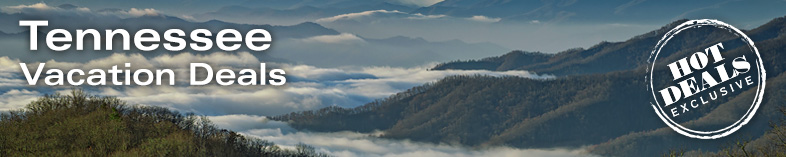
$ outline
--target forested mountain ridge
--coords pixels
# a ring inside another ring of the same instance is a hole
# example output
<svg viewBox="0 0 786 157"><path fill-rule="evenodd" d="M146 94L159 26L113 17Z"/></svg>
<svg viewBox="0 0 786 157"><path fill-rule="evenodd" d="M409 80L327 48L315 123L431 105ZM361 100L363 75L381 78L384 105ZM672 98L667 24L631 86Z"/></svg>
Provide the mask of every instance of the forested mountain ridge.
<svg viewBox="0 0 786 157"><path fill-rule="evenodd" d="M609 72L631 70L645 64L654 45L667 32L673 27L687 20L678 20L659 29L632 38L622 42L603 42L586 49L580 48L571 49L554 54L550 54L538 52L530 52L514 51L502 56L485 58L478 60L456 61L436 65L432 70L442 70L453 69L468 70L477 69L501 71L512 70L525 70L542 74L550 74L560 76L571 75L604 73ZM681 50L677 53L691 53L704 46L692 46L701 43L707 43L728 42L735 37L717 32L697 32L687 34L693 37L693 40L683 41L670 41L673 43L677 42L679 46L674 48ZM782 17L773 20L755 29L744 32L754 41L762 41L772 39L786 32L786 20ZM726 49L731 49L740 45L732 45Z"/></svg>
<svg viewBox="0 0 786 157"><path fill-rule="evenodd" d="M783 95L786 91L784 70L786 57L786 35L784 18L777 18L759 28L745 32L756 42L768 73L767 95L753 122L731 136L710 142L693 139L678 135L665 126L652 112L644 78L646 71L641 67L662 30L651 32L622 43L603 43L586 50L571 50L555 55L515 52L502 56L467 62L472 64L447 63L437 67L455 67L506 70L512 69L495 69L504 65L522 65L528 67L554 65L558 68L526 69L545 74L569 75L555 79L541 80L513 77L467 76L454 76L397 94L389 98L352 109L334 107L273 117L274 120L286 121L295 128L317 131L337 131L341 130L362 131L383 130L385 138L406 139L430 142L453 143L479 147L504 145L522 148L540 148L592 146L591 153L615 156L626 156L646 154L657 156L676 147L684 147L689 150L715 151L727 143L731 143L744 137L759 138L768 130L770 122L784 118L777 110L783 106ZM711 32L697 32L689 35L697 40L675 40L676 45L697 45L719 41L730 42L730 38ZM707 113L702 117L695 117L691 122L713 120L719 124L727 121L710 112L735 112L739 104L725 103L698 112ZM685 54L702 48L706 45L692 47L682 46L674 54ZM742 53L743 46L731 44L727 49L729 54ZM686 146L671 145L675 138L681 144L691 143L696 145ZM607 60L624 60L619 63L611 63ZM591 64L607 64L602 66L586 66ZM605 71L600 67L616 67ZM662 57L673 61L676 57ZM496 66L483 67L483 63ZM582 52L593 54L582 56Z"/></svg>

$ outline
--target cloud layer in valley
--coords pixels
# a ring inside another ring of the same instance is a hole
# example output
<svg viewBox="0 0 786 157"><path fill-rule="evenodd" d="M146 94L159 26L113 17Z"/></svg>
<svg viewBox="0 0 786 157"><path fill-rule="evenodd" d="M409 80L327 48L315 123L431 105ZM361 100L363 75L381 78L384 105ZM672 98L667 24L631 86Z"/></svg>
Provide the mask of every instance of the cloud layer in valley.
<svg viewBox="0 0 786 157"><path fill-rule="evenodd" d="M46 67L56 67L63 70L78 69L106 69L124 63L131 63L131 70L142 69L170 68L175 71L177 85L173 86L82 86L89 92L102 95L116 96L133 104L163 106L180 111L208 115L242 114L257 115L276 115L297 111L310 110L330 106L353 107L403 91L412 87L435 81L450 75L469 75L516 76L536 78L548 78L552 76L542 76L523 71L513 71L499 72L479 70L466 70L428 71L432 64L410 68L378 67L363 67L321 68L307 65L276 63L267 62L267 68L283 68L287 73L287 84L283 86L223 86L212 84L204 86L187 86L189 75L188 63L209 63L215 71L220 68L237 69L259 69L260 60L247 52L231 53L222 53L218 52L204 55L185 53L147 58L139 54L127 54L117 53L108 57L91 60L85 63L73 62L60 62L52 60L46 62ZM19 60L3 57L0 61L4 66L0 72L0 85L3 85L0 91L0 108L5 110L20 108L20 104L42 94L70 90L70 87L46 87L40 81L38 86L27 86L18 64ZM38 63L27 63L33 71Z"/></svg>
<svg viewBox="0 0 786 157"><path fill-rule="evenodd" d="M264 86L186 86L181 84L188 81L187 72L183 65L193 62L205 62L216 68L238 69L243 68L258 69L259 59L247 52L231 53L218 52L204 55L185 53L147 58L138 54L127 54L117 53L105 58L94 59L83 63L77 62L61 62L54 60L46 61L46 65L66 70L74 68L83 69L99 68L103 69L126 62L133 64L131 70L143 68L172 68L177 74L176 80L181 83L175 86L165 86L83 87L88 93L110 96L116 96L133 104L161 106L183 112L192 112L202 115L208 115L212 122L219 127L236 131L244 135L274 142L285 148L294 148L295 144L304 143L315 147L317 151L337 156L430 156L443 157L464 156L518 156L522 154L531 154L539 156L584 156L583 150L555 149L518 149L506 147L498 147L483 149L472 149L461 146L422 143L405 140L393 140L376 138L381 132L369 133L339 132L329 133L319 133L299 131L289 127L286 123L268 120L263 115L276 115L295 111L310 110L328 106L354 107L379 98L383 98L390 95L427 82L432 82L450 75L469 75L516 76L544 79L553 76L541 76L522 71L495 72L478 70L462 71L451 70L445 71L428 71L429 65L410 68L372 67L319 68L314 66L277 63L268 62L268 68L284 68L287 72L288 84L282 87ZM69 91L69 87L27 86L20 69L19 60L0 56L0 112L19 109L29 102L44 94L65 93ZM27 63L34 66L38 63Z"/></svg>
<svg viewBox="0 0 786 157"><path fill-rule="evenodd" d="M495 147L480 149L476 149L453 145L443 144L434 144L417 142L406 140L394 140L377 138L382 132L363 133L351 132L333 132L323 133L296 131L286 125L286 123L269 120L262 116L240 115L224 115L222 116L209 116L210 120L215 123L218 127L232 129L245 135L271 141L286 148L291 148L298 143L302 143L314 146L317 151L343 157L439 157L464 157L485 156L516 157L524 155L530 156L553 157L593 156L584 152L584 149L562 149L558 148L550 149L521 149L506 147Z"/></svg>

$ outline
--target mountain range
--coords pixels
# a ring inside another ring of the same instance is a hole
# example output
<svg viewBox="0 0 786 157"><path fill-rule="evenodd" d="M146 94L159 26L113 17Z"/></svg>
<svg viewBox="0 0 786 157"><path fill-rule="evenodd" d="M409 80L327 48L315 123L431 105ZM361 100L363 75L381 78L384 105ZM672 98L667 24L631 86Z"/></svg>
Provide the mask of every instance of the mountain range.
<svg viewBox="0 0 786 157"><path fill-rule="evenodd" d="M416 8L412 7L384 2L375 3L360 5L358 4L346 6L341 6L329 5L332 7L318 7L310 5L298 5L282 6L278 7L269 5L250 5L253 6L264 6L262 7L249 7L246 5L235 5L222 7L217 10L209 12L190 15L196 19L220 19L237 23L255 23L262 22L280 24L291 24L300 23L306 21L315 21L321 18L330 17L345 14L354 13L372 10L395 10L407 12L414 10Z"/></svg>
<svg viewBox="0 0 786 157"><path fill-rule="evenodd" d="M644 79L647 72L645 64L650 51L661 36L669 29L685 20L678 20L657 30L637 36L622 42L605 42L586 49L573 49L554 54L515 51L502 56L468 61L459 61L437 65L431 70L461 69L512 70L524 70L560 76L554 79L538 80L514 77L468 76L455 76L414 88L356 108L329 107L320 110L299 112L278 116L271 119L288 122L293 128L315 131L339 131L344 130L366 132L381 130L385 132L383 138L406 139L426 142L458 144L476 147L507 146L522 148L586 147L590 153L607 156L659 156L675 149L681 149L695 153L718 151L730 143L735 143L742 139L766 139L770 124L777 123L785 116L778 111L784 107L786 89L786 65L783 61L786 41L786 19L781 16L755 29L743 31L754 40L763 58L768 80L763 102L754 119L742 129L730 136L714 140L700 140L681 136L663 124L652 111ZM682 124L692 128L710 128L736 121L724 115L735 115L745 111L745 103L739 103L756 93L752 88L726 102L700 110ZM685 34L686 38L672 41L677 46L671 47L663 62L674 61L677 57L701 50L709 43L729 42L728 54L738 54L746 50L733 37L720 32L707 30ZM666 71L654 71L659 74L667 75Z"/></svg>
<svg viewBox="0 0 786 157"><path fill-rule="evenodd" d="M652 43L656 43L662 36L666 32L671 28L687 20L678 20L663 27L657 30L636 36L624 42L603 42L589 48L577 48L564 51L554 54L548 54L518 51L511 52L501 56L485 58L479 60L457 61L450 62L437 65L431 70L464 69L477 69L503 71L510 70L525 70L545 74L551 74L561 76L583 74L592 74L630 70L640 67L645 64L650 53L645 53L652 48ZM776 38L782 33L784 23L781 17L745 33L755 41L764 41ZM695 48L687 45L696 45L703 43L731 42L732 36L724 36L708 33L704 34L699 34L694 36L703 35L690 40L682 40L676 42L685 43L671 49L678 50L682 53L694 52ZM732 48L736 48L740 44L734 44ZM708 38L704 36L713 37Z"/></svg>
<svg viewBox="0 0 786 157"><path fill-rule="evenodd" d="M623 22L650 23L654 21L667 21L676 18L713 17L707 15L723 15L718 13L729 9L759 7L761 12L755 16L773 15L773 12L765 11L770 7L776 7L786 5L786 3L775 1L758 0L752 1L722 1L704 0L684 2L675 0L659 1L632 0L592 1L566 0L554 0L548 1L530 0L445 0L433 5L416 9L413 13L432 14L442 14L461 17L468 17L479 15L501 18L505 21L522 21L526 22L536 20L543 22L558 22L563 21L578 22ZM748 16L752 13L741 13L734 16ZM784 13L777 13L776 16Z"/></svg>
<svg viewBox="0 0 786 157"><path fill-rule="evenodd" d="M240 32L246 32L252 29L264 29L270 32L274 39L270 49L262 53L252 53L257 57L267 61L287 63L299 63L324 67L353 66L406 66L421 65L437 61L447 61L465 57L481 57L490 54L481 52L503 52L511 49L487 42L469 43L459 40L429 41L422 38L398 36L386 38L369 38L348 33L340 32L313 22L305 22L289 25L249 24L243 24L214 20L202 22L197 22L161 13L149 12L142 15L132 14L130 10L119 10L115 9L94 11L73 5L48 6L47 4L37 4L14 12L7 11L0 13L0 31L5 38L0 39L0 46L8 48L1 53L12 58L17 58L27 62L34 61L47 61L53 59L49 56L58 56L56 60L73 62L105 57L112 55L115 51L97 51L87 50L83 51L67 50L63 52L56 52L45 49L36 51L38 55L30 55L28 47L24 46L16 46L28 44L29 33L28 28L18 26L19 20L49 20L49 26L41 27L38 34L40 39L44 38L47 32L53 29L63 29L73 31L79 29L93 29L100 30L121 28L133 33L141 29L153 29L160 33L172 28L182 29L186 32L196 29L207 29L214 33L224 29L234 29ZM201 52L188 49L181 51L174 52L161 49L151 52L143 52L136 50L126 51L121 53L139 53L146 57L153 57L165 54L177 54L187 52L200 53L209 53L221 51L214 45L213 49ZM38 42L39 47L46 47L45 42ZM242 46L238 51L251 51ZM87 38L85 43L91 43L92 38ZM121 43L118 37L114 43ZM62 55L78 53L83 55ZM93 45L85 44L86 48Z"/></svg>
<svg viewBox="0 0 786 157"><path fill-rule="evenodd" d="M551 0L547 1L533 0L445 0L426 6L408 5L405 1L385 0L374 0L368 1L346 0L318 1L301 0L291 1L266 0L262 1L251 1L226 4L212 12L192 14L198 19L223 18L242 20L236 17L264 17L271 21L283 20L291 23L293 19L288 20L284 18L305 19L315 19L350 13L355 13L373 10L401 11L413 14L432 15L443 15L455 17L468 18L475 16L483 16L493 18L500 18L502 22L524 23L536 21L546 23L627 23L652 24L684 18L715 18L738 19L738 23L763 22L762 17L774 17L785 13L777 9L786 6L786 2L766 0L734 1L724 1L704 0L684 2L675 0L661 1L631 0L595 1L563 0ZM736 14L727 14L725 10L746 9L753 11Z"/></svg>

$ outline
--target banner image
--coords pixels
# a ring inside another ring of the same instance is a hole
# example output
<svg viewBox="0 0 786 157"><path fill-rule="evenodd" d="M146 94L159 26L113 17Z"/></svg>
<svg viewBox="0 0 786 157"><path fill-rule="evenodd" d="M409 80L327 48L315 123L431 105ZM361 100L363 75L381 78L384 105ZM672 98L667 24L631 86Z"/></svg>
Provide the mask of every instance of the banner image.
<svg viewBox="0 0 786 157"><path fill-rule="evenodd" d="M19 0L0 2L0 157L25 156L264 156L279 157L459 157L494 156L512 157L719 156L786 156L786 8L786 0L693 1L612 0L608 1L550 0L135 0Z"/></svg>

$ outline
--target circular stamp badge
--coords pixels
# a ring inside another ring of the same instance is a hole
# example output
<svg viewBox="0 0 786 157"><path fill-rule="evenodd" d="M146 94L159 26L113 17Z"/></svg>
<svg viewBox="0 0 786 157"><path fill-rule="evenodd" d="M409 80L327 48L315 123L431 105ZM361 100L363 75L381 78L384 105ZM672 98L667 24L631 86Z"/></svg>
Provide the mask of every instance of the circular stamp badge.
<svg viewBox="0 0 786 157"><path fill-rule="evenodd" d="M653 98L651 104L659 118L675 131L688 137L702 139L714 139L724 137L736 131L749 122L755 114L760 105L765 87L766 76L761 57L752 40L741 31L734 27L721 21L708 19L686 21L672 29L663 36L652 51L649 60L647 82Z"/></svg>

